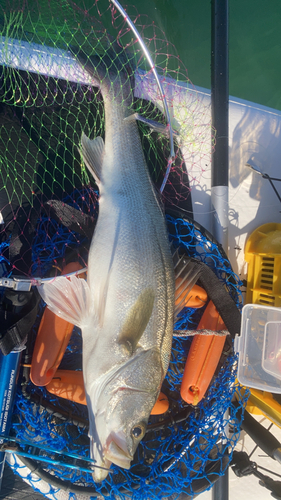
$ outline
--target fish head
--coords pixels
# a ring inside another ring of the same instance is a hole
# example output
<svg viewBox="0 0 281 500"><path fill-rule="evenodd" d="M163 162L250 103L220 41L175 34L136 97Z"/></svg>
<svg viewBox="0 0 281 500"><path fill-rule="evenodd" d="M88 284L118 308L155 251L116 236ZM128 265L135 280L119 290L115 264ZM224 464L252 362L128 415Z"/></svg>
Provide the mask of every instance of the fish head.
<svg viewBox="0 0 281 500"><path fill-rule="evenodd" d="M111 462L125 469L129 469L137 448L146 431L148 420L159 393L161 385L161 368L159 364L159 354L153 350L143 353L120 368L112 379L100 387L98 399L96 394L92 397L88 394L88 405L90 420L89 434L91 443L91 457L96 461L96 465L105 469L94 468L93 477L95 481L99 482L106 478ZM94 399L96 403L96 408L92 408Z"/></svg>

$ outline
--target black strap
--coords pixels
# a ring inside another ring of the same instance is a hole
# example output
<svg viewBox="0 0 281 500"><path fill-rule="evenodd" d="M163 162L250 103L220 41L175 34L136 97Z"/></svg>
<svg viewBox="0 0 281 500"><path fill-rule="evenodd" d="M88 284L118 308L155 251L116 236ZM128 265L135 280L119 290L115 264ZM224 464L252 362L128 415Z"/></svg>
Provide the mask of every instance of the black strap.
<svg viewBox="0 0 281 500"><path fill-rule="evenodd" d="M13 222L11 238L9 246L9 260L14 267L13 275L30 275L30 273L32 262L32 242L34 238L36 223L40 213L40 207L38 207L38 201L34 202L34 206L26 205L18 208L16 215L16 220Z"/></svg>
<svg viewBox="0 0 281 500"><path fill-rule="evenodd" d="M28 335L36 319L38 306L40 299L37 289L33 289L27 292L17 291L7 288L2 287L0 295L0 349L5 356L15 349L20 349L25 344ZM25 276L30 274L32 259L32 243L35 233L35 226L40 211L39 202L34 202L34 205L27 204L18 208L15 221L11 225L11 235L9 247L9 261L14 268L12 276Z"/></svg>
<svg viewBox="0 0 281 500"><path fill-rule="evenodd" d="M215 274L206 264L202 263L202 267L204 270L200 275L200 281L208 295L213 302L219 313L227 329L234 339L235 335L240 333L241 319L241 314L229 292Z"/></svg>
<svg viewBox="0 0 281 500"><path fill-rule="evenodd" d="M203 287L214 304L220 315L227 329L233 338L240 333L241 318L241 314L229 292L225 287L209 266L204 263L193 258L189 259L195 264L193 265L198 267L198 283Z"/></svg>
<svg viewBox="0 0 281 500"><path fill-rule="evenodd" d="M25 344L29 333L36 320L38 305L40 300L40 296L36 288L28 292L15 292L18 296L15 295L15 303L20 295L25 297L23 299L24 305L22 306L12 304L9 311L7 311L5 294L2 303L2 308L0 312L1 329L0 334L0 348L3 354L6 355L16 348L19 349Z"/></svg>
<svg viewBox="0 0 281 500"><path fill-rule="evenodd" d="M91 240L95 227L96 223L96 218L92 216L86 214L80 210L74 208L74 207L62 202L58 200L50 200L43 205L48 216L52 218L69 229L69 231L74 231L82 235L86 235Z"/></svg>

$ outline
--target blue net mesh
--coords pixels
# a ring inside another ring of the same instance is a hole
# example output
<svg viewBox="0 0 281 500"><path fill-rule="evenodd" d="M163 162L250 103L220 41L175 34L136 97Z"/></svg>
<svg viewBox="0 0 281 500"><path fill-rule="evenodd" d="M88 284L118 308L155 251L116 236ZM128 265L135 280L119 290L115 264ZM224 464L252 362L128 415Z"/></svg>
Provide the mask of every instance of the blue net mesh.
<svg viewBox="0 0 281 500"><path fill-rule="evenodd" d="M173 341L171 361L161 390L169 397L170 410L162 416L151 416L146 434L138 448L129 471L112 465L112 473L100 484L94 484L91 474L83 470L88 464L83 458L89 458L87 407L51 395L44 387L35 387L30 381L18 389L11 433L22 444L22 448L30 453L30 447L25 447L25 441L40 447L36 451L38 457L30 456L39 467L39 476L45 473L49 478L50 488L55 488L57 479L63 482L60 486L86 493L90 496L102 495L112 499L116 497L136 499L174 497L182 492L191 496L211 486L217 477L225 472L239 436L241 413L231 402L239 388L235 381L235 368L236 358L230 346L223 354L220 365L205 396L196 407L189 406L180 398L180 387L186 358L192 339L176 337ZM232 271L229 262L216 242L191 220L166 214L170 239L189 254L209 264L228 289L239 308L241 304L240 283ZM57 256L63 259L67 248L82 246L79 237L73 239L73 234L62 234L63 226L54 220L40 220L34 247L39 253L44 252L46 269L53 266L53 249L56 248ZM79 328L75 328L61 364L60 368L82 369L82 341ZM176 325L179 329L192 329L197 327L202 311L185 307ZM40 247L40 243L46 236L46 222L51 228L49 246ZM77 470L73 466L73 460L64 453L78 454L80 458ZM247 395L241 396L240 407L244 406ZM14 464L15 471L21 474L21 469L18 464ZM63 452L59 456L51 450ZM41 310L37 318L39 323L41 315ZM40 462L43 456L47 462Z"/></svg>

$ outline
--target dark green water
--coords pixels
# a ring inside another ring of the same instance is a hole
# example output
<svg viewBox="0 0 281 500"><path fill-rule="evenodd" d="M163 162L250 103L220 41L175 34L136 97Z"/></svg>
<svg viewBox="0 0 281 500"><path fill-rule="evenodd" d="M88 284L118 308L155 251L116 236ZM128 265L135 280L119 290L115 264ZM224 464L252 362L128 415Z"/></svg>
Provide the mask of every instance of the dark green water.
<svg viewBox="0 0 281 500"><path fill-rule="evenodd" d="M230 95L281 110L281 0L229 0L229 91ZM175 47L174 56L178 54L188 71L188 75L193 84L210 89L211 19L211 0L119 0L122 5L134 5L139 15L146 15L159 27L163 30L167 38ZM105 27L112 28L110 15L108 11L109 0L75 0L81 11L85 10L97 17L96 3L102 12L106 12L101 19ZM36 34L43 30L46 39L45 27L51 22L50 6L56 6L56 0L38 0L40 12L40 20L34 13L33 26L36 30L33 41L37 41ZM60 14L53 10L53 16L63 24L66 17L71 25L72 13L69 0L60 0ZM14 3L10 0L0 0L0 4L5 12L6 6ZM50 28L49 36L54 40L55 26L54 31ZM129 8L129 13L133 10Z"/></svg>
<svg viewBox="0 0 281 500"><path fill-rule="evenodd" d="M229 89L230 95L245 99L281 110L281 0L229 0ZM168 40L174 44L179 55L188 70L189 77L195 85L210 88L211 17L211 5L210 0L134 0L133 3L140 14L147 14L165 33Z"/></svg>

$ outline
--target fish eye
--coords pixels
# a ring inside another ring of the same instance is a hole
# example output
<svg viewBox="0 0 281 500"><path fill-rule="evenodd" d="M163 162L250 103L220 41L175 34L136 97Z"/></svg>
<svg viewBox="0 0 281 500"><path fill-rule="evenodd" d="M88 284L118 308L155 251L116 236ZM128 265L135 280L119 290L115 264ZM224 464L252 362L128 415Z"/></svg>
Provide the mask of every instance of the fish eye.
<svg viewBox="0 0 281 500"><path fill-rule="evenodd" d="M141 424L139 424L134 427L133 428L131 432L133 437L138 439L143 437L145 433L145 427Z"/></svg>

